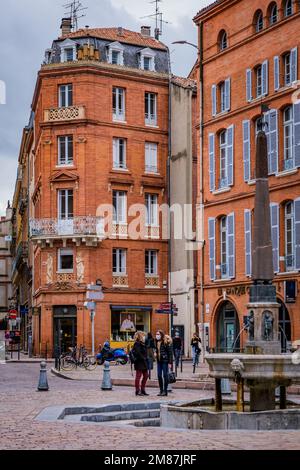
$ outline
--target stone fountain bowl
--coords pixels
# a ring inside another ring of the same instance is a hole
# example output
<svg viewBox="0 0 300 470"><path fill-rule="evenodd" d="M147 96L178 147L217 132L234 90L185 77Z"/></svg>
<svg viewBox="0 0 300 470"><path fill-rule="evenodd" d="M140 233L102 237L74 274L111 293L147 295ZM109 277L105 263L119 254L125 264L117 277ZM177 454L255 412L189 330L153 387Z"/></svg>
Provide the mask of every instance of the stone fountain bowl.
<svg viewBox="0 0 300 470"><path fill-rule="evenodd" d="M228 353L224 354L207 354L205 358L209 366L210 376L214 378L222 378L235 379L235 372L232 361L240 361L241 367L240 373L242 378L246 380L269 381L280 384L281 382L290 381L294 383L300 383L300 364L293 363L293 354L287 354L275 355L243 354Z"/></svg>

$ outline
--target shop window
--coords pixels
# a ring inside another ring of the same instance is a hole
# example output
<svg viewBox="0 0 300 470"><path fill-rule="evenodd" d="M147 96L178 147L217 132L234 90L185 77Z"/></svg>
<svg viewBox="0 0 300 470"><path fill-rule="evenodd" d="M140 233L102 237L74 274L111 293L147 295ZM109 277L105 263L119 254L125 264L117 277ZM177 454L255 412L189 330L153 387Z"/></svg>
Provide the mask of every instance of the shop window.
<svg viewBox="0 0 300 470"><path fill-rule="evenodd" d="M116 311L112 310L111 317L111 337L112 341L119 342L133 342L136 331L142 331L146 333L150 332L150 311L145 311L137 309L135 310L129 310L124 307L124 310L120 310Z"/></svg>

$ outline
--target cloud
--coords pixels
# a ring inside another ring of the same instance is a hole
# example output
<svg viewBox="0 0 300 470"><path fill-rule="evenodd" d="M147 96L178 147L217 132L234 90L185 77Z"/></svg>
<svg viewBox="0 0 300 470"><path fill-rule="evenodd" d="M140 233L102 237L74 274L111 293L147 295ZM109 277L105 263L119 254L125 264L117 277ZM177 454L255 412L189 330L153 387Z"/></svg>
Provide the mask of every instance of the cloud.
<svg viewBox="0 0 300 470"><path fill-rule="evenodd" d="M23 128L28 122L31 104L37 73L44 58L44 52L60 34L60 21L65 12L61 0L10 0L1 4L0 28L0 81L4 81L6 85L6 105L0 105L0 162L2 170L0 176L0 213L7 204L7 200L12 198L14 189L15 173ZM182 11L182 0L164 0L160 5L165 19L171 23L164 26L163 42L170 46L173 72L180 75L187 75L196 59L196 50L186 46L171 46L172 41L183 39L193 42L197 41L196 29L193 24L192 19L198 10L210 2L209 0L186 0L184 4L184 15ZM92 27L122 26L130 29L139 30L142 23L155 26L151 19L141 19L141 17L154 13L155 6L144 0L82 0L83 5L88 7L87 16L79 21L81 26L88 25Z"/></svg>

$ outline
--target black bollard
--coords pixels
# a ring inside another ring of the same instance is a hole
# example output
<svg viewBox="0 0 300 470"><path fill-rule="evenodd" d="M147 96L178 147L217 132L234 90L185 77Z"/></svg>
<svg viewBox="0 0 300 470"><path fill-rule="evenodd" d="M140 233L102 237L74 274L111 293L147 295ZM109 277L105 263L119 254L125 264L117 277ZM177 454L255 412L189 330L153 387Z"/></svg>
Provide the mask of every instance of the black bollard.
<svg viewBox="0 0 300 470"><path fill-rule="evenodd" d="M45 361L41 362L40 370L40 374L38 388L37 390L40 391L48 391L49 389L47 377L47 365Z"/></svg>

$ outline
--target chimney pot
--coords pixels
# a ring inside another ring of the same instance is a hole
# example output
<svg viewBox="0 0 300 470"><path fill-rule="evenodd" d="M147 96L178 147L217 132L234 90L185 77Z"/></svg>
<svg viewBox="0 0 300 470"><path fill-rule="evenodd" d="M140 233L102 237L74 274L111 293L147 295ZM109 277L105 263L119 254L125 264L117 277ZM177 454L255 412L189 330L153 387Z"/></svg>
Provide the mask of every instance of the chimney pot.
<svg viewBox="0 0 300 470"><path fill-rule="evenodd" d="M123 27L118 27L118 36L123 36Z"/></svg>
<svg viewBox="0 0 300 470"><path fill-rule="evenodd" d="M141 29L141 34L145 37L151 37L151 27L149 26L142 26Z"/></svg>
<svg viewBox="0 0 300 470"><path fill-rule="evenodd" d="M62 33L62 37L65 37L72 32L72 19L70 18L63 18L62 21L61 27Z"/></svg>

